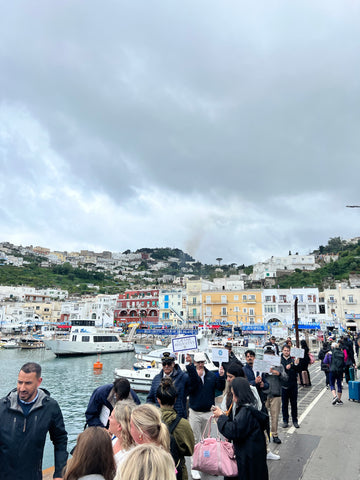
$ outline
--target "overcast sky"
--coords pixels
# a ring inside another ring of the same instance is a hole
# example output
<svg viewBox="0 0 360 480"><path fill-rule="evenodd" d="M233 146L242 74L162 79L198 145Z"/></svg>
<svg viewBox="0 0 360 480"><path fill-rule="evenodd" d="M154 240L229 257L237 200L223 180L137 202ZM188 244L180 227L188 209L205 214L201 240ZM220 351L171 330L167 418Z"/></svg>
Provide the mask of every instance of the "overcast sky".
<svg viewBox="0 0 360 480"><path fill-rule="evenodd" d="M171 0L79 0L11 0L0 5L0 241L46 246L54 250L135 250L142 247L178 247L205 263L215 263L218 256L226 263L251 264L274 255L287 255L289 250L306 254L336 235L346 239L359 236L360 209L348 209L345 205L360 203L360 3L356 0L262 0L253 1Z"/></svg>

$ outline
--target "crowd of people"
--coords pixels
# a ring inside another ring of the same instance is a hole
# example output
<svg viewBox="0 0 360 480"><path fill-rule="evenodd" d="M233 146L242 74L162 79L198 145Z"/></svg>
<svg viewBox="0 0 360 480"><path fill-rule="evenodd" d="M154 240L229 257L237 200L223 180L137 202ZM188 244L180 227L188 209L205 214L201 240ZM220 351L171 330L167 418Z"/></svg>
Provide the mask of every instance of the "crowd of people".
<svg viewBox="0 0 360 480"><path fill-rule="evenodd" d="M126 378L119 378L112 383L97 388L91 396L85 414L86 422L84 431L79 435L69 460L67 450L67 435L60 406L42 386L41 367L36 363L27 363L20 368L16 388L0 401L0 470L2 480L40 480L42 476L42 458L47 432L54 445L54 480L77 480L188 480L185 457L192 457L195 444L199 442L209 419L213 416L222 436L233 443L238 470L238 478L244 480L268 480L267 461L281 458L270 449L271 442L280 445L279 419L282 414L282 428L288 428L290 416L294 427L299 428L297 406L298 385L311 386L308 368L313 359L305 340L301 344L303 354L300 359L291 355L292 342L290 338L281 346L277 345L275 337L271 337L264 347L264 355L273 356L274 361L266 372L256 371L256 353L251 349L246 350L244 365L233 352L231 344L227 343L229 361L219 366L217 373L209 370L205 367L205 356L201 351L187 357L186 372L179 369L174 355L169 352L163 354L161 372L154 378L146 403L142 404ZM349 337L342 337L337 341L330 337L323 345L318 355L325 378L325 386L331 390L333 405L341 405L343 374L347 383L351 380L355 367L354 345ZM193 468L191 461L191 475L193 479L206 479L207 475ZM215 407L217 395L223 395L222 402ZM355 351L359 348L360 338L356 338Z"/></svg>

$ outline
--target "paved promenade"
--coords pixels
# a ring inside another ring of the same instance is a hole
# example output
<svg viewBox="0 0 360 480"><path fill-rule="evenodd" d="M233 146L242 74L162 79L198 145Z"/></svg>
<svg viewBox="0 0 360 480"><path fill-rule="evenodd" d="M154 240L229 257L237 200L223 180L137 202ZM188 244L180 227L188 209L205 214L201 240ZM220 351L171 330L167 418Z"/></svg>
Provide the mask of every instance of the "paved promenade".
<svg viewBox="0 0 360 480"><path fill-rule="evenodd" d="M359 453L360 441L360 404L348 400L348 391L345 381L342 398L344 402L343 406L331 404L332 396L330 391L324 388L324 373L320 371L320 365L317 361L310 369L313 387L300 389L299 395L300 413L299 420L300 428L279 429L279 435L283 442L278 448L274 449L272 443L272 450L281 455L281 460L268 462L271 480L344 480L360 480L360 457Z"/></svg>

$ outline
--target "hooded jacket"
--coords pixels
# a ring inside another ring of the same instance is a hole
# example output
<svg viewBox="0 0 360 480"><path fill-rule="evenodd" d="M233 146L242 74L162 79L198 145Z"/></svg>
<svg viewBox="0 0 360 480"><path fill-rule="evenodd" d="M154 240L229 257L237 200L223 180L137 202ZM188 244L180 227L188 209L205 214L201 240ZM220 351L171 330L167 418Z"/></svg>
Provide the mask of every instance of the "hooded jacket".
<svg viewBox="0 0 360 480"><path fill-rule="evenodd" d="M61 411L57 402L52 398L46 389L38 388L38 397L26 417L18 401L18 395L16 389L12 390L8 395L0 400L0 474L1 480L42 480L42 464L43 452L47 433L49 432L51 441L54 445L55 467L54 477L62 477L62 470L67 460L67 436Z"/></svg>

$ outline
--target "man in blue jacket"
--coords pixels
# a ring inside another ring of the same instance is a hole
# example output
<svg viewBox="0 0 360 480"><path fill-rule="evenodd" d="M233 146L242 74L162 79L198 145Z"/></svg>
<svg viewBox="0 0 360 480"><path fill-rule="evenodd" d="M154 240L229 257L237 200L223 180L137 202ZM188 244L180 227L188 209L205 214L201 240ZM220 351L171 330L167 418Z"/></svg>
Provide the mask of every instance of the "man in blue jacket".
<svg viewBox="0 0 360 480"><path fill-rule="evenodd" d="M146 400L147 403L152 403L159 406L156 396L156 393L162 379L167 376L171 378L177 391L177 396L174 408L177 413L186 420L187 416L186 404L189 387L189 379L188 374L182 371L179 365L175 364L175 355L170 352L164 352L162 359L162 371L153 378L151 388Z"/></svg>
<svg viewBox="0 0 360 480"><path fill-rule="evenodd" d="M12 390L8 395L0 400L0 480L42 480L42 461L45 442L48 431L51 440L54 445L54 460L55 465L54 480L61 480L63 468L67 460L67 433L65 429L62 413L58 404L45 389L39 388L42 381L41 374L41 365L32 362L24 364L21 368L18 376L17 389Z"/></svg>
<svg viewBox="0 0 360 480"><path fill-rule="evenodd" d="M189 421L193 431L195 440L195 444L199 442L207 422L212 414L211 407L215 405L215 394L216 390L223 391L225 387L225 373L224 368L220 366L219 371L219 375L209 370L205 367L206 358L203 352L198 352L194 354L194 364L189 354L186 359L189 363L186 367L189 376L190 384L189 407ZM195 470L191 470L192 479L200 479L201 475L199 471Z"/></svg>
<svg viewBox="0 0 360 480"><path fill-rule="evenodd" d="M87 426L96 426L107 427L109 417L117 401L123 400L131 397L138 406L141 403L138 396L130 387L129 381L124 377L119 377L111 384L107 384L96 388L92 394L87 408L85 414Z"/></svg>

